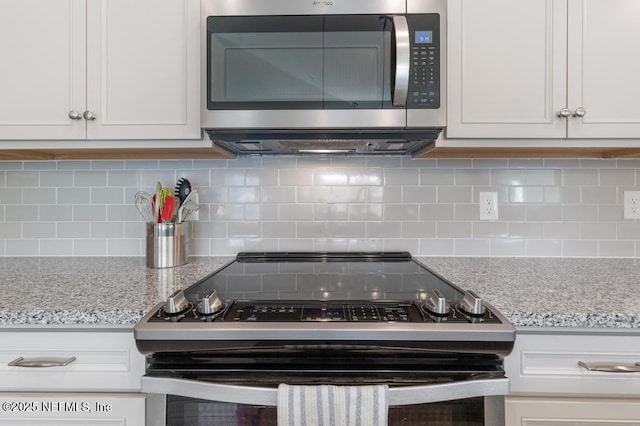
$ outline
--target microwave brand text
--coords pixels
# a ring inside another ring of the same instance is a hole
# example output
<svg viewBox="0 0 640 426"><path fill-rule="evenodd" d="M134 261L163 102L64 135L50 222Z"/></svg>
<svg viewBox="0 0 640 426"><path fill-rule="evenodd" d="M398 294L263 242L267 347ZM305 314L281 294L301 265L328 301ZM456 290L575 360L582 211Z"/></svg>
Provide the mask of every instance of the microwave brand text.
<svg viewBox="0 0 640 426"><path fill-rule="evenodd" d="M312 3L313 6L333 6L334 4L335 3L331 0L316 0L312 1Z"/></svg>

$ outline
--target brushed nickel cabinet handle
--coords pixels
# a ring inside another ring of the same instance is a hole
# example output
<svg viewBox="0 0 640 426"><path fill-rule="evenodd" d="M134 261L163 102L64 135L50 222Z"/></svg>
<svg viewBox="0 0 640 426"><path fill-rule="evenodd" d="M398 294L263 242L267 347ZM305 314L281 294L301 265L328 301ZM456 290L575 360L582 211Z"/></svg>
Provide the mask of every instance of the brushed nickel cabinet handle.
<svg viewBox="0 0 640 426"><path fill-rule="evenodd" d="M76 110L72 110L68 112L68 117L73 120L79 120L83 118L81 113Z"/></svg>
<svg viewBox="0 0 640 426"><path fill-rule="evenodd" d="M562 108L558 113L558 117L565 118L567 118L571 116L571 111L567 108Z"/></svg>
<svg viewBox="0 0 640 426"><path fill-rule="evenodd" d="M583 117L586 115L586 111L585 108L581 107L579 107L574 111L572 115L575 117Z"/></svg>
<svg viewBox="0 0 640 426"><path fill-rule="evenodd" d="M69 358L31 358L27 359L20 357L12 361L8 364L9 366L26 367L46 368L47 367L58 367L65 366L76 360L76 356L73 356Z"/></svg>
<svg viewBox="0 0 640 426"><path fill-rule="evenodd" d="M83 118L87 120L95 120L96 118L95 114L88 110L83 113Z"/></svg>
<svg viewBox="0 0 640 426"><path fill-rule="evenodd" d="M631 364L631 363L602 362L587 362L579 361L578 364L589 371L605 372L620 373L633 373L640 372L640 363Z"/></svg>

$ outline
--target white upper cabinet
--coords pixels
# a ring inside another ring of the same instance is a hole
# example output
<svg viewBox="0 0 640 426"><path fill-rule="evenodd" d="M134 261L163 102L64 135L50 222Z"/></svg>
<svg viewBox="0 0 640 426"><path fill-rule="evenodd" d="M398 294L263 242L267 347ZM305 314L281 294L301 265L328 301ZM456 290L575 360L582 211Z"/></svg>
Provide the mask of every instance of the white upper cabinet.
<svg viewBox="0 0 640 426"><path fill-rule="evenodd" d="M638 0L449 0L448 68L449 72L447 138L640 138L640 85L637 81L640 70L640 56L631 54L637 50L637 42L640 38L640 9Z"/></svg>
<svg viewBox="0 0 640 426"><path fill-rule="evenodd" d="M199 0L0 0L0 38L4 41L0 46L0 56L6 65L0 69L0 139L197 139L201 137L199 121L199 84Z"/></svg>

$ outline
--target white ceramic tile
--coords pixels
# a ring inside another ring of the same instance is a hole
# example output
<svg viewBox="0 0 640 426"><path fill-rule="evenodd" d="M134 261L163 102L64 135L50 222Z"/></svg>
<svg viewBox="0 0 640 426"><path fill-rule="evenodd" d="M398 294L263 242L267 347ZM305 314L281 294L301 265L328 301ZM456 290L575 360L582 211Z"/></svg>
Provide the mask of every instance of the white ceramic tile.
<svg viewBox="0 0 640 426"><path fill-rule="evenodd" d="M158 165L159 169L169 169L173 170L177 169L186 170L193 168L193 160L185 159L176 159L174 160L160 160Z"/></svg>
<svg viewBox="0 0 640 426"><path fill-rule="evenodd" d="M510 169L493 169L491 172L491 185L522 186L526 184L527 176L526 170Z"/></svg>
<svg viewBox="0 0 640 426"><path fill-rule="evenodd" d="M261 232L261 227L260 222L251 222L239 221L237 222L229 222L227 225L227 231L230 238L258 238L262 237Z"/></svg>
<svg viewBox="0 0 640 426"><path fill-rule="evenodd" d="M584 158L580 159L581 167L584 168L597 168L601 169L610 168L617 168L617 163L615 159L600 159L588 158Z"/></svg>
<svg viewBox="0 0 640 426"><path fill-rule="evenodd" d="M366 223L366 236L373 239L396 238L402 235L403 222L397 221L370 221ZM425 225L425 228L431 227L434 230L433 235L435 235L435 224L431 224Z"/></svg>
<svg viewBox="0 0 640 426"><path fill-rule="evenodd" d="M295 224L296 228L296 235L300 238L312 238L316 239L321 238L328 238L327 223L323 221L319 222L303 221Z"/></svg>
<svg viewBox="0 0 640 426"><path fill-rule="evenodd" d="M280 204L278 207L278 214L279 220L313 220L314 216L314 205L284 204Z"/></svg>
<svg viewBox="0 0 640 426"><path fill-rule="evenodd" d="M365 168L349 168L348 171L348 183L351 185L384 185L384 174L383 169L375 168L363 169Z"/></svg>
<svg viewBox="0 0 640 426"><path fill-rule="evenodd" d="M584 240L593 239L603 240L616 239L616 233L617 229L615 223L582 223L580 226L580 238Z"/></svg>
<svg viewBox="0 0 640 426"><path fill-rule="evenodd" d="M526 244L526 240L516 239L496 239L491 241L491 256L517 257L525 256Z"/></svg>
<svg viewBox="0 0 640 426"><path fill-rule="evenodd" d="M57 204L89 204L91 201L91 188L57 188Z"/></svg>
<svg viewBox="0 0 640 426"><path fill-rule="evenodd" d="M366 222L327 222L327 228L328 236L335 238L362 238L366 237Z"/></svg>
<svg viewBox="0 0 640 426"><path fill-rule="evenodd" d="M334 186L336 187L331 187L328 202L335 203L363 203L367 201L367 191L366 187L360 186Z"/></svg>
<svg viewBox="0 0 640 426"><path fill-rule="evenodd" d="M456 186L442 186L438 188L438 193L437 195L438 203L469 203L473 202L472 195L472 187L468 186L464 186L460 187Z"/></svg>
<svg viewBox="0 0 640 426"><path fill-rule="evenodd" d="M245 239L245 249L248 251L257 251L261 252L276 251L279 249L279 243L278 239L270 239L260 238L256 239L250 238Z"/></svg>
<svg viewBox="0 0 640 426"><path fill-rule="evenodd" d="M418 185L420 182L420 170L416 168L417 169L384 169L384 185L388 186L403 185Z"/></svg>
<svg viewBox="0 0 640 426"><path fill-rule="evenodd" d="M73 186L74 180L74 175L73 171L41 171L40 174L39 187L69 187Z"/></svg>
<svg viewBox="0 0 640 426"><path fill-rule="evenodd" d="M244 240L240 239L216 239L210 239L210 254L214 256L223 256L234 255L241 251L245 251L245 247Z"/></svg>
<svg viewBox="0 0 640 426"><path fill-rule="evenodd" d="M476 159L472 159L473 168L480 169L487 169L504 168L508 168L508 159L490 159L478 158Z"/></svg>
<svg viewBox="0 0 640 426"><path fill-rule="evenodd" d="M348 242L348 250L352 252L357 251L385 251L384 242L390 241L387 240L366 238L364 239L350 239ZM406 245L404 245L405 248L401 249L404 251L406 249ZM391 249L395 251L401 251L396 249Z"/></svg>
<svg viewBox="0 0 640 426"><path fill-rule="evenodd" d="M135 239L107 239L107 256L141 256L145 254L142 241Z"/></svg>
<svg viewBox="0 0 640 426"><path fill-rule="evenodd" d="M296 227L289 222L270 221L262 222L261 235L265 238L287 238L294 239L296 236Z"/></svg>
<svg viewBox="0 0 640 426"><path fill-rule="evenodd" d="M594 204L566 204L561 206L562 208L562 220L566 222L575 222L594 221L598 220L598 206Z"/></svg>
<svg viewBox="0 0 640 426"><path fill-rule="evenodd" d="M386 239L381 241L384 251L396 251L409 252L410 254L419 253L420 251L420 241L424 241L417 239Z"/></svg>
<svg viewBox="0 0 640 426"><path fill-rule="evenodd" d="M455 185L491 185L491 175L490 170L486 169L456 169L455 172Z"/></svg>
<svg viewBox="0 0 640 426"><path fill-rule="evenodd" d="M585 203L616 204L617 200L617 192L615 188L607 187L582 187L582 202Z"/></svg>
<svg viewBox="0 0 640 426"><path fill-rule="evenodd" d="M435 222L413 221L406 221L402 223L402 238L418 238L422 239L431 238L437 238L437 228ZM386 238L393 238L394 236L390 236ZM396 233L395 237L397 237Z"/></svg>
<svg viewBox="0 0 640 426"><path fill-rule="evenodd" d="M550 223L543 223L544 234L543 235L545 239L579 239L580 235L580 227L579 223L554 222Z"/></svg>
<svg viewBox="0 0 640 426"><path fill-rule="evenodd" d="M438 238L436 239L430 238L428 239L419 239L419 248L417 251L418 254L422 256L454 256L454 239L444 239Z"/></svg>
<svg viewBox="0 0 640 426"><path fill-rule="evenodd" d="M42 238L56 238L56 226L55 222L24 222L22 226L22 237L26 239L33 238L37 239Z"/></svg>
<svg viewBox="0 0 640 426"><path fill-rule="evenodd" d="M375 202L380 203L398 203L402 202L402 192L397 190L397 188L387 187L366 187L366 201L371 203Z"/></svg>
<svg viewBox="0 0 640 426"><path fill-rule="evenodd" d="M445 169L420 169L419 174L419 179L420 185L426 186L449 185L455 185L455 174L453 170Z"/></svg>
<svg viewBox="0 0 640 426"><path fill-rule="evenodd" d="M14 204L18 205L23 204L23 189L19 188L0 188L0 206Z"/></svg>
<svg viewBox="0 0 640 426"><path fill-rule="evenodd" d="M348 169L338 168L340 169L329 169L324 168L320 169L313 169L313 180L316 185L347 185L349 181Z"/></svg>
<svg viewBox="0 0 640 426"><path fill-rule="evenodd" d="M91 238L97 239L120 238L124 238L124 222L91 222ZM131 237L129 234L127 237Z"/></svg>
<svg viewBox="0 0 640 426"><path fill-rule="evenodd" d="M635 257L635 244L631 241L600 240L599 243L599 248L598 255L601 257Z"/></svg>
<svg viewBox="0 0 640 426"><path fill-rule="evenodd" d="M441 159L437 159L437 167L445 169L455 169L472 168L473 164L471 159L449 159L443 158Z"/></svg>
<svg viewBox="0 0 640 426"><path fill-rule="evenodd" d="M7 171L5 181L6 179L5 185L7 188L12 187L26 188L27 187L38 187L40 179L39 178L40 175L38 171Z"/></svg>
<svg viewBox="0 0 640 426"><path fill-rule="evenodd" d="M598 173L597 169L567 169L563 171L563 185L568 186L593 186L598 185Z"/></svg>
<svg viewBox="0 0 640 426"><path fill-rule="evenodd" d="M120 170L125 168L125 160L93 160L90 165L92 170Z"/></svg>
<svg viewBox="0 0 640 426"><path fill-rule="evenodd" d="M437 227L437 238L472 238L473 227L471 222L438 222Z"/></svg>
<svg viewBox="0 0 640 426"><path fill-rule="evenodd" d="M419 219L419 204L385 204L383 208L383 216L384 220L389 220L394 221L401 220L406 221L404 220L414 221Z"/></svg>
<svg viewBox="0 0 640 426"><path fill-rule="evenodd" d="M631 221L621 222L617 224L617 240L640 240L640 221L636 220Z"/></svg>
<svg viewBox="0 0 640 426"><path fill-rule="evenodd" d="M525 255L528 257L558 257L562 255L562 242L559 240L527 240L525 248Z"/></svg>
<svg viewBox="0 0 640 426"><path fill-rule="evenodd" d="M382 220L383 214L382 205L378 204L352 204L348 206L348 219L352 221L369 220Z"/></svg>
<svg viewBox="0 0 640 426"><path fill-rule="evenodd" d="M349 239L331 238L318 238L314 240L313 251L349 251Z"/></svg>
<svg viewBox="0 0 640 426"><path fill-rule="evenodd" d="M114 205L107 205L106 208L106 220L111 221L127 221L140 222L144 221L144 220L133 203L128 204ZM97 216L101 214L99 207L104 207L106 206L99 206L99 204L94 212ZM85 213L90 215L94 213L87 212ZM86 219L89 220L102 220L100 219ZM74 219L75 217L75 209L74 211Z"/></svg>
<svg viewBox="0 0 640 426"><path fill-rule="evenodd" d="M404 186L402 189L402 201L406 203L418 203L422 204L429 203L435 203L437 198L437 192L435 187L425 186Z"/></svg>
<svg viewBox="0 0 640 426"><path fill-rule="evenodd" d="M562 256L569 257L594 257L598 255L598 242L591 240L562 240Z"/></svg>
<svg viewBox="0 0 640 426"><path fill-rule="evenodd" d="M40 220L39 217L39 207L36 205L5 205L5 221L10 222L36 221Z"/></svg>
<svg viewBox="0 0 640 426"><path fill-rule="evenodd" d="M528 169L526 177L526 182L525 182L527 186L560 185L562 184L562 174L561 170L551 169Z"/></svg>
<svg viewBox="0 0 640 426"><path fill-rule="evenodd" d="M137 170L109 170L107 177L107 185L110 187L137 187L141 186L142 180L142 175L141 171Z"/></svg>
<svg viewBox="0 0 640 426"><path fill-rule="evenodd" d="M317 221L339 220L344 221L349 220L349 204L335 204L321 203L314 205L314 220Z"/></svg>
<svg viewBox="0 0 640 426"><path fill-rule="evenodd" d="M159 160L125 160L125 169L136 170L157 170L159 167Z"/></svg>
<svg viewBox="0 0 640 426"><path fill-rule="evenodd" d="M529 187L513 186L509 188L509 197L508 202L513 203L542 203L544 200L544 191L543 187Z"/></svg>
<svg viewBox="0 0 640 426"><path fill-rule="evenodd" d="M40 247L39 256L73 256L73 240L59 239L41 239L39 245L40 243Z"/></svg>
<svg viewBox="0 0 640 426"><path fill-rule="evenodd" d="M463 206L463 210L465 205L441 204L421 204L419 207L419 219L423 221L451 220L454 216L455 209L459 206ZM476 216L480 216L478 212L476 212Z"/></svg>
<svg viewBox="0 0 640 426"><path fill-rule="evenodd" d="M535 159L515 158L513 159L509 159L508 162L510 168L527 168L525 169L532 168L541 167L543 164L543 159Z"/></svg>
<svg viewBox="0 0 640 426"><path fill-rule="evenodd" d="M4 222L0 222L0 240L9 239L22 239L22 228L23 224L14 222L8 222L2 221Z"/></svg>
<svg viewBox="0 0 640 426"><path fill-rule="evenodd" d="M490 240L486 239L455 239L454 242L454 255L459 256L491 256L491 245Z"/></svg>
<svg viewBox="0 0 640 426"><path fill-rule="evenodd" d="M245 184L249 186L277 186L279 178L279 173L277 169L250 169L245 171Z"/></svg>
<svg viewBox="0 0 640 426"><path fill-rule="evenodd" d="M537 239L544 239L545 224L541 223L513 222L509 223L508 234L510 238Z"/></svg>
<svg viewBox="0 0 640 426"><path fill-rule="evenodd" d="M635 183L635 169L603 169L599 171L599 186L633 186Z"/></svg>
<svg viewBox="0 0 640 426"><path fill-rule="evenodd" d="M499 204L499 217L501 221L523 221L527 220L527 206L523 204Z"/></svg>
<svg viewBox="0 0 640 426"><path fill-rule="evenodd" d="M313 169L309 168L303 168L299 169L293 168L283 168L278 171L279 175L278 180L280 186L306 186L315 184L319 185L322 183L317 183L313 180L315 178Z"/></svg>
<svg viewBox="0 0 640 426"><path fill-rule="evenodd" d="M598 205L598 219L601 221L613 221L615 222L623 220L623 205L610 205Z"/></svg>
<svg viewBox="0 0 640 426"><path fill-rule="evenodd" d="M91 204L123 204L125 201L124 194L124 190L121 186L116 188L91 188ZM133 199L126 201L129 202L134 203Z"/></svg>
<svg viewBox="0 0 640 426"><path fill-rule="evenodd" d="M509 231L509 224L504 222L486 221L482 222L478 221L472 223L472 237L475 238L485 239L506 238L510 238Z"/></svg>
<svg viewBox="0 0 640 426"><path fill-rule="evenodd" d="M259 187L230 187L228 191L229 203L257 203L261 201L261 192Z"/></svg>
<svg viewBox="0 0 640 426"><path fill-rule="evenodd" d="M107 186L107 171L74 171L74 187L96 187Z"/></svg>
<svg viewBox="0 0 640 426"><path fill-rule="evenodd" d="M73 205L73 218L71 218L75 221L107 221L107 206L101 205ZM65 207L70 207L68 206L57 206L58 208ZM43 213L41 211L41 216Z"/></svg>
<svg viewBox="0 0 640 426"><path fill-rule="evenodd" d="M279 202L292 203L296 202L303 203L328 203L331 199L331 187L327 186L302 186L300 187L267 187L263 188L263 197L266 202Z"/></svg>
<svg viewBox="0 0 640 426"><path fill-rule="evenodd" d="M5 242L5 248L6 256L26 256L30 257L39 255L39 241L35 239L6 239Z"/></svg>
<svg viewBox="0 0 640 426"><path fill-rule="evenodd" d="M211 183L215 186L238 186L245 185L245 170L241 169L212 169L211 172Z"/></svg>
<svg viewBox="0 0 640 426"><path fill-rule="evenodd" d="M526 207L527 217L526 215L528 221L557 221L562 219L562 206L558 205L528 205Z"/></svg>

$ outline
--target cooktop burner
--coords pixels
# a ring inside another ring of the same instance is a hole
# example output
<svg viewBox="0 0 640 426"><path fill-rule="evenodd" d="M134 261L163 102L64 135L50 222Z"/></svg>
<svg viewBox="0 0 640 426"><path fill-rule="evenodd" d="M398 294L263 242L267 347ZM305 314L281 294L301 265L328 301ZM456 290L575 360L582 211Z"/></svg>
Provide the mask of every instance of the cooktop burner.
<svg viewBox="0 0 640 426"><path fill-rule="evenodd" d="M406 252L347 253L325 252L299 252L295 253L240 253L233 262L181 291L176 292L142 319L135 330L139 348L147 341L189 341L198 346L211 339L224 339L247 342L256 341L322 341L328 343L344 340L378 341L483 342L498 341L512 345L515 334L513 326L497 311L472 291L465 291L416 261Z"/></svg>

